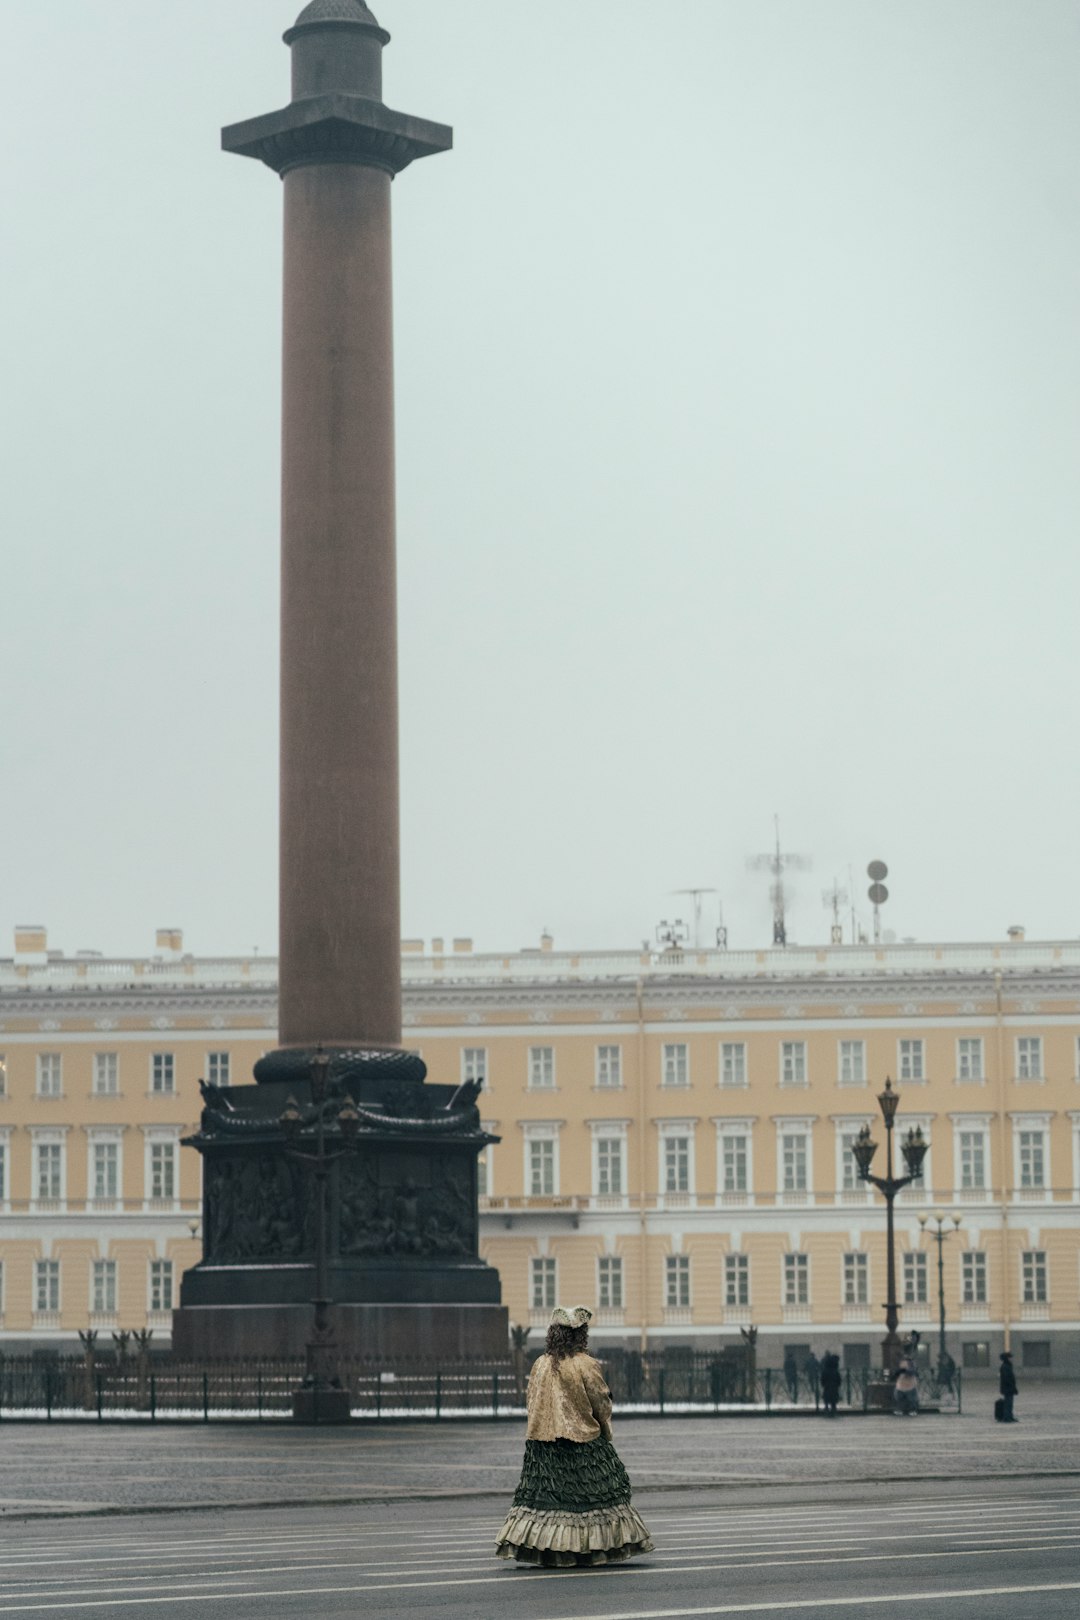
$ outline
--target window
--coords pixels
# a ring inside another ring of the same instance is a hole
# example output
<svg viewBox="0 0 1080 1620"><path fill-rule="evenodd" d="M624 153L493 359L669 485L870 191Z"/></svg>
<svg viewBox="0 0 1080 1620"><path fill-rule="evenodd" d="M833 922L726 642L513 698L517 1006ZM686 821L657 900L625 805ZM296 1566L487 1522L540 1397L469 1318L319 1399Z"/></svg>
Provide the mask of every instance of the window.
<svg viewBox="0 0 1080 1620"><path fill-rule="evenodd" d="M840 1187L843 1192L865 1192L867 1186L859 1178L857 1164L852 1149L858 1138L858 1129L851 1127L842 1130L840 1134Z"/></svg>
<svg viewBox="0 0 1080 1620"><path fill-rule="evenodd" d="M806 1048L805 1041L783 1041L781 1045L781 1062L780 1081L781 1085L805 1085L807 1081Z"/></svg>
<svg viewBox="0 0 1080 1620"><path fill-rule="evenodd" d="M603 1044L596 1047L596 1086L604 1088L617 1088L622 1086L621 1063L621 1047L616 1044Z"/></svg>
<svg viewBox="0 0 1080 1620"><path fill-rule="evenodd" d="M725 1087L745 1087L748 1083L747 1075L746 1046L744 1042L722 1042L720 1049L720 1084Z"/></svg>
<svg viewBox="0 0 1080 1620"><path fill-rule="evenodd" d="M533 1311L548 1311L554 1309L556 1304L556 1260L550 1257L537 1257L530 1260L531 1282L530 1294Z"/></svg>
<svg viewBox="0 0 1080 1620"><path fill-rule="evenodd" d="M988 1368L990 1364L989 1345L986 1341L965 1342L962 1347L962 1364L965 1369Z"/></svg>
<svg viewBox="0 0 1080 1620"><path fill-rule="evenodd" d="M212 1051L207 1054L207 1079L210 1084L225 1086L230 1085L230 1053L226 1051Z"/></svg>
<svg viewBox="0 0 1080 1620"><path fill-rule="evenodd" d="M868 1254L861 1252L849 1252L844 1255L843 1268L843 1300L845 1305L862 1306L869 1304L869 1263Z"/></svg>
<svg viewBox="0 0 1080 1620"><path fill-rule="evenodd" d="M174 1054L170 1052L159 1052L151 1055L151 1092L156 1093L172 1093L175 1088L175 1077Z"/></svg>
<svg viewBox="0 0 1080 1620"><path fill-rule="evenodd" d="M750 1304L749 1279L749 1256L740 1253L726 1255L724 1263L725 1289L725 1306L730 1307L744 1307Z"/></svg>
<svg viewBox="0 0 1080 1620"><path fill-rule="evenodd" d="M117 1308L117 1266L114 1260L101 1259L92 1262L91 1293L91 1309L95 1314L115 1315Z"/></svg>
<svg viewBox="0 0 1080 1620"><path fill-rule="evenodd" d="M93 1054L92 1090L95 1095L116 1095L119 1090L119 1071L118 1052L98 1052Z"/></svg>
<svg viewBox="0 0 1080 1620"><path fill-rule="evenodd" d="M807 1136L803 1131L781 1133L782 1191L787 1192L803 1192L807 1190L808 1183L807 1172Z"/></svg>
<svg viewBox="0 0 1080 1620"><path fill-rule="evenodd" d="M987 1283L987 1265L985 1252L976 1250L963 1251L961 1258L961 1291L962 1303L966 1305L986 1304L988 1298Z"/></svg>
<svg viewBox="0 0 1080 1620"><path fill-rule="evenodd" d="M1022 1080L1039 1080L1043 1078L1042 1046L1042 1037L1017 1037L1017 1079Z"/></svg>
<svg viewBox="0 0 1080 1620"><path fill-rule="evenodd" d="M745 1132L725 1132L723 1139L722 1162L722 1191L726 1193L742 1193L748 1191L748 1166L749 1138Z"/></svg>
<svg viewBox="0 0 1080 1620"><path fill-rule="evenodd" d="M959 1134L960 1169L961 1189L966 1190L984 1190L986 1185L986 1140L984 1132L961 1130Z"/></svg>
<svg viewBox="0 0 1080 1620"><path fill-rule="evenodd" d="M1020 1130L1018 1146L1020 1185L1022 1189L1044 1189L1046 1185L1045 1176L1045 1134L1041 1129Z"/></svg>
<svg viewBox="0 0 1080 1620"><path fill-rule="evenodd" d="M176 1183L175 1171L176 1165L175 1144L171 1142L150 1142L150 1197L154 1200L172 1201L176 1195L175 1187Z"/></svg>
<svg viewBox="0 0 1080 1620"><path fill-rule="evenodd" d="M62 1055L58 1053L40 1053L37 1057L37 1095L42 1096L60 1096L62 1092Z"/></svg>
<svg viewBox="0 0 1080 1620"><path fill-rule="evenodd" d="M665 1087L686 1087L689 1083L689 1065L688 1048L685 1043L664 1043L663 1050L662 1083Z"/></svg>
<svg viewBox="0 0 1080 1620"><path fill-rule="evenodd" d="M690 1137L679 1135L666 1135L663 1140L663 1185L665 1193L686 1193L690 1191Z"/></svg>
<svg viewBox="0 0 1080 1620"><path fill-rule="evenodd" d="M784 1306L809 1305L809 1256L801 1253L784 1254L783 1261L784 1287Z"/></svg>
<svg viewBox="0 0 1080 1620"><path fill-rule="evenodd" d="M1029 1250L1022 1253L1022 1303L1046 1303L1048 1299L1047 1268L1046 1252L1039 1250Z"/></svg>
<svg viewBox="0 0 1080 1620"><path fill-rule="evenodd" d="M58 1260L48 1259L35 1261L35 1303L34 1308L36 1313L57 1313L60 1309L60 1264Z"/></svg>
<svg viewBox="0 0 1080 1620"><path fill-rule="evenodd" d="M118 1143L97 1141L92 1144L91 1178L92 1198L99 1200L115 1200L119 1195L119 1147Z"/></svg>
<svg viewBox="0 0 1080 1620"><path fill-rule="evenodd" d="M150 1262L149 1274L150 1286L150 1310L155 1313L172 1311L173 1305L173 1261L165 1259L157 1259Z"/></svg>
<svg viewBox="0 0 1080 1620"><path fill-rule="evenodd" d="M685 1309L690 1307L690 1257L685 1255L667 1255L665 1263L665 1301L667 1309Z"/></svg>
<svg viewBox="0 0 1080 1620"><path fill-rule="evenodd" d="M958 1078L962 1081L980 1081L984 1079L983 1051L983 1039L975 1037L967 1037L958 1039Z"/></svg>
<svg viewBox="0 0 1080 1620"><path fill-rule="evenodd" d="M538 1197L554 1196L556 1188L555 1163L555 1141L550 1138L528 1140L527 1146L528 1152L529 1196Z"/></svg>
<svg viewBox="0 0 1080 1620"><path fill-rule="evenodd" d="M0 1052L0 1097L6 1096L7 1092L7 1075L6 1058L4 1054Z"/></svg>
<svg viewBox="0 0 1080 1620"><path fill-rule="evenodd" d="M622 1258L604 1255L598 1259L598 1304L601 1309L618 1310L623 1309L623 1275Z"/></svg>
<svg viewBox="0 0 1080 1620"><path fill-rule="evenodd" d="M596 1141L596 1191L599 1196L618 1196L624 1193L623 1176L623 1138L616 1136L599 1136Z"/></svg>
<svg viewBox="0 0 1080 1620"><path fill-rule="evenodd" d="M917 1251L911 1251L903 1254L903 1302L907 1305L925 1305L928 1301L928 1269L927 1254Z"/></svg>
<svg viewBox="0 0 1080 1620"><path fill-rule="evenodd" d="M1025 1340L1022 1344L1022 1366L1026 1369L1047 1370L1051 1365L1051 1340Z"/></svg>
<svg viewBox="0 0 1080 1620"><path fill-rule="evenodd" d="M63 1145L59 1142L38 1141L35 1145L36 1168L34 1181L36 1199L40 1201L57 1201L63 1197Z"/></svg>
<svg viewBox="0 0 1080 1620"><path fill-rule="evenodd" d="M8 1196L7 1189L7 1146L6 1139L0 1137L0 1203L5 1202Z"/></svg>
<svg viewBox="0 0 1080 1620"><path fill-rule="evenodd" d="M840 1040L839 1045L839 1084L844 1085L863 1085L866 1081L865 1052L865 1042L861 1040Z"/></svg>
<svg viewBox="0 0 1080 1620"><path fill-rule="evenodd" d="M461 1078L463 1083L476 1083L483 1089L487 1084L488 1072L487 1049L483 1047L464 1047L461 1053Z"/></svg>
<svg viewBox="0 0 1080 1620"><path fill-rule="evenodd" d="M529 1048L528 1084L530 1089L553 1089L555 1085L554 1048L547 1045Z"/></svg>
<svg viewBox="0 0 1080 1620"><path fill-rule="evenodd" d="M922 1082L926 1079L924 1048L924 1041L920 1039L900 1039L899 1044L899 1079L903 1082Z"/></svg>

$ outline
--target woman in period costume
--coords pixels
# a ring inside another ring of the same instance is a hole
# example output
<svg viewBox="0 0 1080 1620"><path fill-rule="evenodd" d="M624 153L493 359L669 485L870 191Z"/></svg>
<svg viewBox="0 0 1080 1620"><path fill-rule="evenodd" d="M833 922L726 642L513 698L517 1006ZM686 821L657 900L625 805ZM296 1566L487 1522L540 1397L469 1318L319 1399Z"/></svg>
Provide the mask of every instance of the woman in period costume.
<svg viewBox="0 0 1080 1620"><path fill-rule="evenodd" d="M548 1331L546 1349L531 1369L527 1397L528 1424L523 1468L510 1512L497 1538L496 1555L523 1563L562 1566L607 1564L654 1550L646 1526L631 1505L631 1484L611 1440L611 1398L599 1363L587 1353L589 1310L580 1306L573 1309L555 1308Z"/></svg>

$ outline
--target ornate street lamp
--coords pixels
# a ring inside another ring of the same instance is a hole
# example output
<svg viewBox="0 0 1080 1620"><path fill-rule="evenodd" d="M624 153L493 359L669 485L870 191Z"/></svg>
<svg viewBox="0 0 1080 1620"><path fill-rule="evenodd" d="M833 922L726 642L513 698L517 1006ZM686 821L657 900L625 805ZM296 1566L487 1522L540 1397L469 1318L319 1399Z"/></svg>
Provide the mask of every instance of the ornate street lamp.
<svg viewBox="0 0 1080 1620"><path fill-rule="evenodd" d="M349 1392L342 1386L337 1365L337 1349L330 1317L332 1302L329 1289L327 1245L327 1188L332 1165L356 1148L360 1117L349 1096L341 1097L341 1082L329 1080L330 1059L319 1047L309 1066L311 1104L303 1110L291 1095L278 1121L286 1140L285 1157L311 1168L315 1194L315 1291L312 1333L306 1347L306 1374L302 1386L293 1393L293 1418L305 1422L347 1422L350 1415ZM338 1145L327 1145L327 1127L337 1130Z"/></svg>
<svg viewBox="0 0 1080 1620"><path fill-rule="evenodd" d="M929 1220L936 1223L936 1230L931 1230L929 1235L937 1244L938 1256L939 1308L939 1340L938 1379L939 1385L944 1383L943 1373L948 1367L946 1347L946 1322L944 1284L943 1245L944 1241L950 1234L948 1227L948 1218L943 1213L936 1211L929 1216L921 1213L918 1218L920 1226L925 1231ZM962 1217L955 1215L951 1217L953 1229L958 1229L962 1223Z"/></svg>
<svg viewBox="0 0 1080 1620"><path fill-rule="evenodd" d="M893 1205L897 1193L905 1186L921 1177L923 1161L929 1146L918 1127L909 1130L902 1144L902 1154L909 1174L898 1177L893 1176L893 1129L900 1095L893 1089L891 1079L887 1077L884 1089L877 1097L886 1128L886 1173L884 1177L873 1176L870 1167L877 1148L867 1125L863 1127L851 1149L857 1163L859 1179L875 1185L887 1200L887 1300L885 1305L887 1333L882 1345L884 1372L894 1378L900 1357L900 1342L897 1330L899 1317L896 1294L895 1242Z"/></svg>

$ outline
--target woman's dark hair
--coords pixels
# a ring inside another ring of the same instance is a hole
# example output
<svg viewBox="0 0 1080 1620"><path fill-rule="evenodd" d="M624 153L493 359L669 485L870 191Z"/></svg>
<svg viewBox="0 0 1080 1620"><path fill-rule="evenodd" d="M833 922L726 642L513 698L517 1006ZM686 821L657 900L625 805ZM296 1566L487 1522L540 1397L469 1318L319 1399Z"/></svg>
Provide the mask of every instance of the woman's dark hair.
<svg viewBox="0 0 1080 1620"><path fill-rule="evenodd" d="M587 1323L575 1328L559 1323L553 1323L548 1328L546 1342L546 1352L556 1362L583 1352L587 1349L588 1337L588 1327Z"/></svg>

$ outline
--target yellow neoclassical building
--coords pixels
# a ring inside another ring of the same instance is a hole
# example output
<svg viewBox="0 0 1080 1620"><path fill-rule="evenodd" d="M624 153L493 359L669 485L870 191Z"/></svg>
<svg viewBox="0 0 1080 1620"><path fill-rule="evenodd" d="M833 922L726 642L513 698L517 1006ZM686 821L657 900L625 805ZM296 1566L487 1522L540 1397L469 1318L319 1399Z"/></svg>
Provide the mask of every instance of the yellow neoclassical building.
<svg viewBox="0 0 1080 1620"><path fill-rule="evenodd" d="M717 1344L755 1323L763 1356L777 1364L787 1347L836 1348L857 1365L881 1337L885 1291L884 1203L856 1178L850 1144L865 1123L884 1141L875 1096L888 1074L901 1093L899 1126L919 1126L930 1145L922 1180L897 1198L897 1264L903 1325L934 1335L939 1313L937 1214L945 1216L942 1276L951 1352L970 1369L992 1366L1005 1342L1028 1371L1069 1376L1080 1366L1080 943L1010 939L984 944L789 947L757 951L561 952L546 935L537 949L506 955L477 954L468 940L403 943L405 1032L436 1080L482 1079L484 1121L499 1138L482 1162L482 1250L500 1272L512 1321L541 1324L555 1299L593 1303L599 1339L629 1345ZM164 1340L181 1270L198 1256L199 1156L178 1144L199 1119L198 1079L243 1080L275 1038L275 963L265 959L199 959L186 954L178 931L161 930L154 954L124 961L49 952L43 930L22 929L0 971L0 1200L0 1340L34 1344L92 1326L153 1326Z"/></svg>

